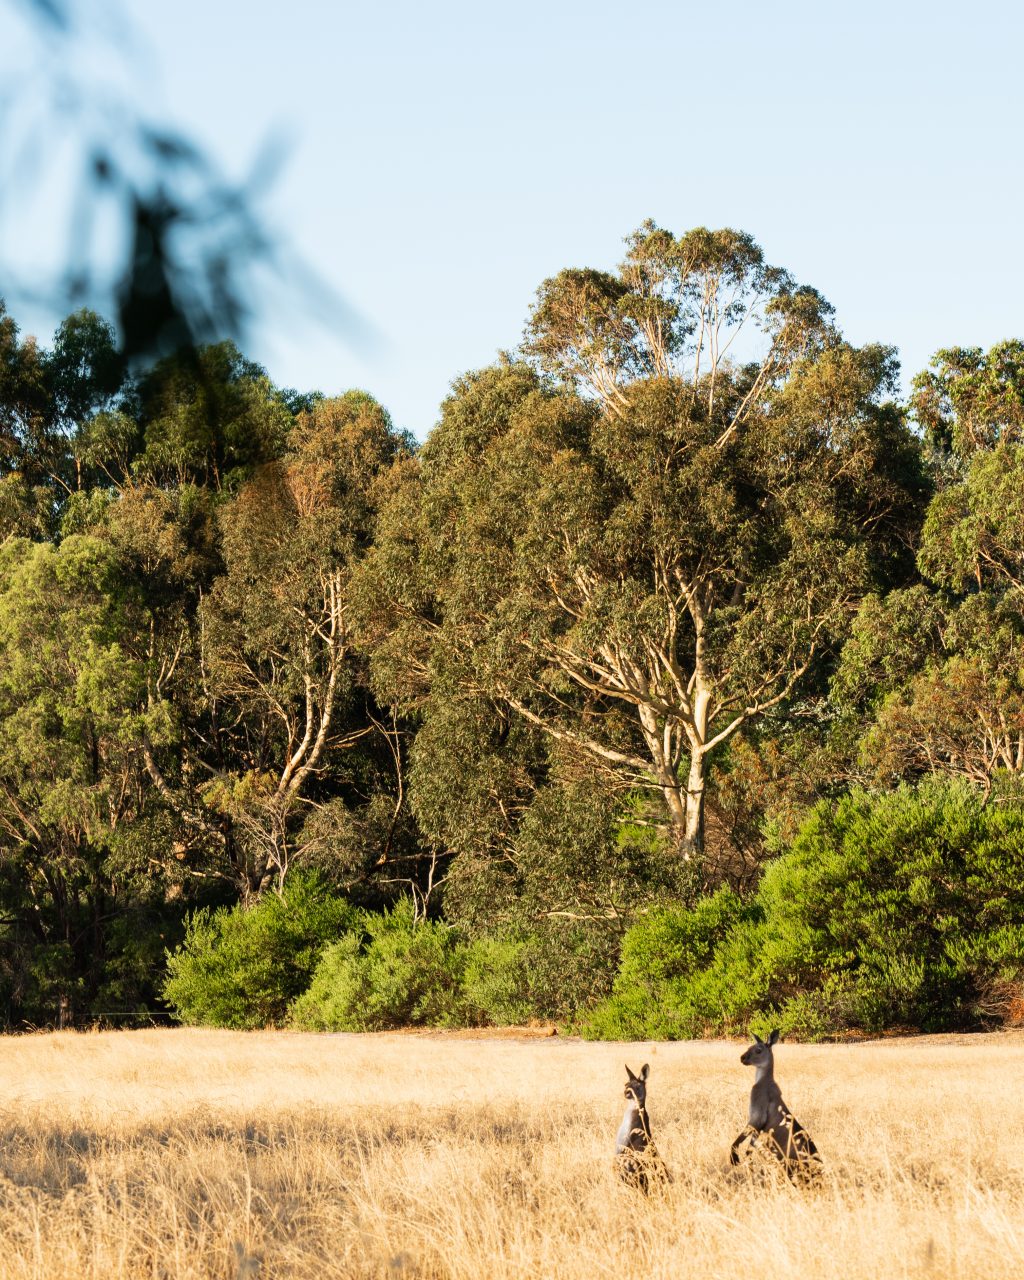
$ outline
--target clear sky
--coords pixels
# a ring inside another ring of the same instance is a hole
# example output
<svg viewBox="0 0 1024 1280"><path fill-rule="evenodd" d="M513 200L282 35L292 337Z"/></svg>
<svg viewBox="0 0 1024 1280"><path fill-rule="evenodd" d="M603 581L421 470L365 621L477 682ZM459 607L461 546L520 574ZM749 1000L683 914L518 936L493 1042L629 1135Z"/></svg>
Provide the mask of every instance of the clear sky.
<svg viewBox="0 0 1024 1280"><path fill-rule="evenodd" d="M376 346L359 352L346 334L264 308L247 348L281 384L333 393L357 384L379 396L402 426L424 436L452 379L517 343L536 285L564 265L613 266L625 234L648 216L670 229L730 225L753 232L770 259L826 294L850 340L894 343L910 376L942 345L991 343L1024 332L1022 4L1007 1L828 4L734 0L733 4L524 0L513 6L449 0L357 4L324 0L126 0L142 49L134 91L156 115L172 119L201 139L232 175L243 175L264 138L284 129L289 157L265 206L270 221L380 335ZM38 237L45 221L4 232Z"/></svg>

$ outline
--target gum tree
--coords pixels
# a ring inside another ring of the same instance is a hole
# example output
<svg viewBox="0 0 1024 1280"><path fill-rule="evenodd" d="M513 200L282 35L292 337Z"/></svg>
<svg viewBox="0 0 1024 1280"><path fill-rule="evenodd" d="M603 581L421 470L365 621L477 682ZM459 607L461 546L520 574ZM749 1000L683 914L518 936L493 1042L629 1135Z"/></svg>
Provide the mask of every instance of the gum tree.
<svg viewBox="0 0 1024 1280"><path fill-rule="evenodd" d="M427 726L456 690L493 701L625 786L646 788L659 798L668 843L686 860L700 859L708 768L716 752L744 726L793 697L809 670L828 655L867 587L901 571L923 483L914 444L889 396L896 364L885 347L852 348L840 338L822 297L769 265L749 235L700 229L677 238L649 223L629 240L627 257L616 274L571 269L542 284L528 327L524 361L510 361L457 382L439 425L391 499L401 521L384 516L368 569L378 678L423 707Z"/></svg>
<svg viewBox="0 0 1024 1280"><path fill-rule="evenodd" d="M989 350L954 348L941 351L914 384L913 409L930 449L940 486L929 506L921 532L918 565L923 581L908 589L863 602L832 690L836 705L849 716L861 718L861 763L873 774L891 780L933 773L960 776L988 792L998 775L1024 775L1024 684L1021 677L1021 655L1024 650L1024 344L1008 340Z"/></svg>
<svg viewBox="0 0 1024 1280"><path fill-rule="evenodd" d="M296 850L296 831L309 807L309 793L341 754L375 730L358 690L362 662L353 645L349 596L349 577L370 541L374 481L407 446L385 412L370 396L356 392L318 404L298 421L292 447L281 460L264 466L219 513L225 572L215 583L200 608L203 724L190 747L204 762L208 781L195 783L191 810L208 829L224 830L233 873L243 898L283 885Z"/></svg>

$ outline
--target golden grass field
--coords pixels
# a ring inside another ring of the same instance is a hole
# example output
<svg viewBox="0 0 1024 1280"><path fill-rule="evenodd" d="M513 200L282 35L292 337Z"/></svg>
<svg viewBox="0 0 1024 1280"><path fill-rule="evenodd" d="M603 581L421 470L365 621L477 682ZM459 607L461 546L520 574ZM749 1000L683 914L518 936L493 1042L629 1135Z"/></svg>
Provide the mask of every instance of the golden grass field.
<svg viewBox="0 0 1024 1280"><path fill-rule="evenodd" d="M752 1073L738 1062L741 1043L593 1044L538 1038L481 1039L422 1035L326 1036L154 1029L140 1032L35 1035L0 1039L0 1277L94 1278L451 1277L459 1280L610 1277L677 1278L1005 1277L1024 1275L1024 1034L935 1038L842 1045L779 1045L775 1062L786 1100L814 1136L828 1172L816 1191L734 1175L727 1165L729 1143L743 1125ZM650 1062L649 1106L655 1137L676 1181L648 1199L615 1182L611 1160L627 1061L636 1070Z"/></svg>

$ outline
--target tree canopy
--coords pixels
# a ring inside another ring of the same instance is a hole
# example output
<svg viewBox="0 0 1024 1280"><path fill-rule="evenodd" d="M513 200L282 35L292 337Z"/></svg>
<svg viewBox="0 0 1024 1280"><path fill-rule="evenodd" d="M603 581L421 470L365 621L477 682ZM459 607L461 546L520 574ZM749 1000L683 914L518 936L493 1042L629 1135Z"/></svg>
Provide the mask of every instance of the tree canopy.
<svg viewBox="0 0 1024 1280"><path fill-rule="evenodd" d="M567 271L541 286L524 348L536 363L510 360L459 381L419 459L398 482L365 570L378 608L376 668L383 691L416 704L450 700L452 683L511 712L628 787L657 793L669 838L685 859L703 852L704 800L710 759L743 727L799 694L802 681L833 657L861 596L910 572L912 540L928 486L915 442L895 403L893 354L880 346L854 350L840 338L819 295L768 265L749 236L700 230L679 238L648 224L632 238L619 274ZM770 342L762 358L739 364L727 354L746 325L763 330Z"/></svg>
<svg viewBox="0 0 1024 1280"><path fill-rule="evenodd" d="M167 998L214 1020L356 1026L363 999L387 1016L581 1018L601 1004L597 1027L633 1026L637 968L663 944L681 958L658 999L684 1002L693 1033L720 972L743 974L749 939L771 935L773 866L812 868L800 884L824 884L845 830L900 818L887 868L925 865L929 849L913 846L920 814L967 813L963 855L1014 930L1019 892L987 842L969 851L969 832L1017 832L1024 761L1024 458L1021 342L940 351L901 401L897 355L884 344L851 345L823 296L768 262L753 237L732 229L671 232L648 222L629 237L618 269L568 269L541 283L518 349L454 379L436 425L418 444L370 393L285 390L229 341L165 351L147 366L127 365L111 325L88 310L70 314L46 345L24 335L0 307L0 1019L12 1026L153 1015ZM784 978L820 984L785 997L793 1018L845 1019L843 1000L876 1000L871 958L858 957L837 987L832 972L786 963ZM968 1008L995 1008L1024 973L1024 950L999 925L982 956L954 958ZM835 883L837 918L859 919L856 859ZM892 919L913 920L914 880L893 882ZM750 1009L765 1017L777 985L753 985ZM944 911L975 901L970 886L947 885ZM935 1011L930 976L907 1008ZM815 912L801 896L785 919Z"/></svg>

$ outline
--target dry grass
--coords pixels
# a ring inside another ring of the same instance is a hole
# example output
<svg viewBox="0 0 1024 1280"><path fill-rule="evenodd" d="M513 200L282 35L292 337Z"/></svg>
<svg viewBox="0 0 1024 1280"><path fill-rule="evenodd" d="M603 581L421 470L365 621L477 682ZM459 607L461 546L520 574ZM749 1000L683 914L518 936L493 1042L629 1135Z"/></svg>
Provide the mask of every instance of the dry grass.
<svg viewBox="0 0 1024 1280"><path fill-rule="evenodd" d="M815 1137L829 1170L821 1188L811 1192L731 1175L726 1163L729 1142L743 1125L750 1073L739 1064L739 1044L586 1045L555 1040L479 1040L418 1036L319 1036L171 1031L41 1036L0 1040L3 1139L0 1143L0 1277L108 1278L275 1277L449 1277L465 1280L545 1277L731 1278L753 1271L773 1277L1024 1277L1024 1036L946 1038L839 1046L780 1046L776 1062L787 1100ZM676 1182L649 1201L614 1182L610 1160L620 1111L624 1063L651 1062L650 1107L656 1138Z"/></svg>

